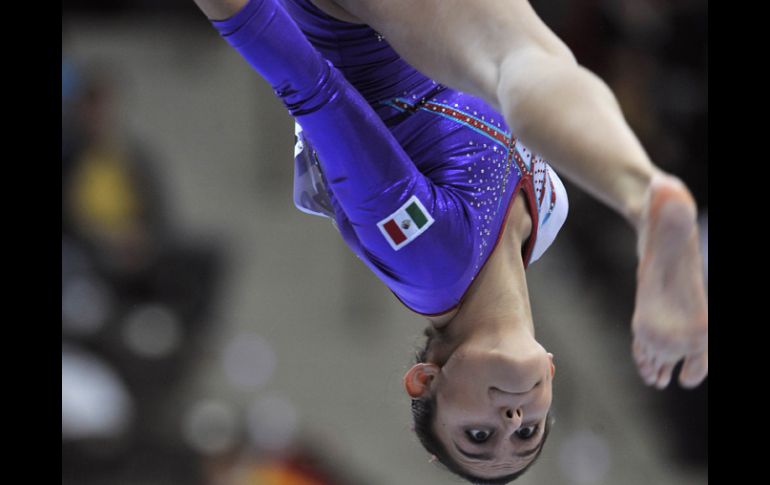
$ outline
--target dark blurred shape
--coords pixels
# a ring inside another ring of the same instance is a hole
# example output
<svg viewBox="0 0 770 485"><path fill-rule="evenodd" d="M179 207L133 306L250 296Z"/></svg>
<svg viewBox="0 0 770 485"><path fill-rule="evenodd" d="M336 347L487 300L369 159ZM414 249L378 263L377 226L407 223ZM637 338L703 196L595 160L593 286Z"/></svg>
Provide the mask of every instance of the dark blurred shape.
<svg viewBox="0 0 770 485"><path fill-rule="evenodd" d="M708 3L704 0L588 0L560 1L558 7L545 0L532 0L533 7L573 51L579 63L596 73L606 81L616 95L626 118L655 164L682 179L691 190L702 214L708 213ZM566 181L573 217L568 219L560 237L567 238L579 248L583 277L592 282L600 282L607 289L608 321L629 323L623 329L631 342L630 326L635 290L635 239L631 228L611 211ZM682 390L675 382L666 391L653 395L667 434L675 445L675 458L686 465L707 467L707 404L708 380L695 390Z"/></svg>
<svg viewBox="0 0 770 485"><path fill-rule="evenodd" d="M116 109L116 90L119 86L110 66L92 65L86 70L77 70L73 62L63 62L63 72L68 71L69 82L67 99L63 99L63 140L62 167L63 181L62 220L64 233L79 236L90 244L101 264L119 273L140 273L156 257L170 229L156 172L144 144L125 133L119 122L120 113Z"/></svg>
<svg viewBox="0 0 770 485"><path fill-rule="evenodd" d="M146 13L175 11L188 13L195 9L190 9L190 2L186 0L112 0L108 1L90 0L63 0L62 5L63 11L68 12L107 14L126 13L130 12L141 13Z"/></svg>
<svg viewBox="0 0 770 485"><path fill-rule="evenodd" d="M359 476L355 476L345 468L346 463L337 463L329 458L329 451L319 444L307 440L287 450L269 454L259 453L244 446L229 453L207 458L204 464L204 472L207 478L206 485L226 484L231 485L358 485L372 482Z"/></svg>
<svg viewBox="0 0 770 485"><path fill-rule="evenodd" d="M62 483L201 483L196 454L183 445L180 427L167 416L183 380L200 354L196 339L210 321L222 264L217 243L181 236L165 203L166 193L151 150L121 124L119 73L114 65L97 63L81 64L64 56L62 64L62 394L69 398L62 408ZM112 396L113 410L98 406L99 397Z"/></svg>

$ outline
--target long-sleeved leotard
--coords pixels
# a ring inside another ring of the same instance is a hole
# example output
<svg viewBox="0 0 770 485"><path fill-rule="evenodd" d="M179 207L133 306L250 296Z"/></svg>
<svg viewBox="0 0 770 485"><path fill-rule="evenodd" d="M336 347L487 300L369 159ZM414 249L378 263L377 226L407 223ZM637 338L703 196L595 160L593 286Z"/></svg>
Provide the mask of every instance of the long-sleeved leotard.
<svg viewBox="0 0 770 485"><path fill-rule="evenodd" d="M307 212L325 212L309 201L328 198L331 216L346 244L388 287L401 302L417 313L437 316L457 306L498 243L515 195L523 189L533 222L533 231L523 250L525 265L537 260L552 242L568 214L566 192L556 173L541 158L533 154L510 133L503 117L479 98L442 86L413 69L369 26L336 21L305 0L252 0L239 12L228 20L212 22L222 35L269 82L301 128L296 164L295 204ZM317 162L322 182L304 191L299 176Z"/></svg>

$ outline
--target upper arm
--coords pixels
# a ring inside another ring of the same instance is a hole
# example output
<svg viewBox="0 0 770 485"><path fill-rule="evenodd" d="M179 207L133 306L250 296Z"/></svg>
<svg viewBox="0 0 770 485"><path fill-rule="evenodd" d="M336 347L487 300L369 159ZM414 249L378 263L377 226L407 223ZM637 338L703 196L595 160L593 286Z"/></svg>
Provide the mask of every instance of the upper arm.
<svg viewBox="0 0 770 485"><path fill-rule="evenodd" d="M398 53L413 66L430 77L449 86L481 97L494 106L499 106L496 93L500 65L505 58L520 50L534 48L556 55L574 58L568 48L539 18L527 0L333 0L340 6L382 34Z"/></svg>

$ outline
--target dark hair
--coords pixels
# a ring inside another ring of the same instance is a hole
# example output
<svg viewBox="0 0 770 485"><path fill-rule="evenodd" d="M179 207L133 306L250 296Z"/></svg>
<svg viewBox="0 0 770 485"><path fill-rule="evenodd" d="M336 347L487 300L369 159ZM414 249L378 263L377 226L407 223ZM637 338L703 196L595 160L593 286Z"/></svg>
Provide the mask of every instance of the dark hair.
<svg viewBox="0 0 770 485"><path fill-rule="evenodd" d="M552 422L550 412L546 417L543 435L537 454L523 469L508 475L494 478L482 478L474 475L465 470L447 451L445 447L437 437L433 428L435 417L437 413L437 402L434 396L426 398L411 399L411 407L414 424L414 430L423 446L432 455L451 472L476 485L503 485L509 483L524 474L538 458L544 446L550 430ZM416 363L424 363L427 359L427 353L432 342L441 338L441 333L431 326L427 326L424 333L427 339L423 348L418 350L416 356Z"/></svg>

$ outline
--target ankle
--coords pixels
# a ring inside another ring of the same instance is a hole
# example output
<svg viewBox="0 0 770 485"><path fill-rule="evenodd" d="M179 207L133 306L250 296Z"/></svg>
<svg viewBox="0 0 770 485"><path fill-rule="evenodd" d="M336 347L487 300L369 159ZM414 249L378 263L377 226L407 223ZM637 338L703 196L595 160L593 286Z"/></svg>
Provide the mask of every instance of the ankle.
<svg viewBox="0 0 770 485"><path fill-rule="evenodd" d="M644 230L649 230L648 226L652 219L656 219L660 216L662 207L667 203L675 202L686 208L684 214L690 213L688 219L692 219L692 223L696 224L697 208L693 196L685 184L678 177L661 171L651 176L640 211L638 208L633 215L633 223L639 235Z"/></svg>
<svg viewBox="0 0 770 485"><path fill-rule="evenodd" d="M622 211L623 216L639 235L642 230L648 215L648 209L652 198L657 186L661 183L662 178L666 176L665 172L657 171L640 173L628 176L623 181L624 185L622 188L624 195L625 201Z"/></svg>

